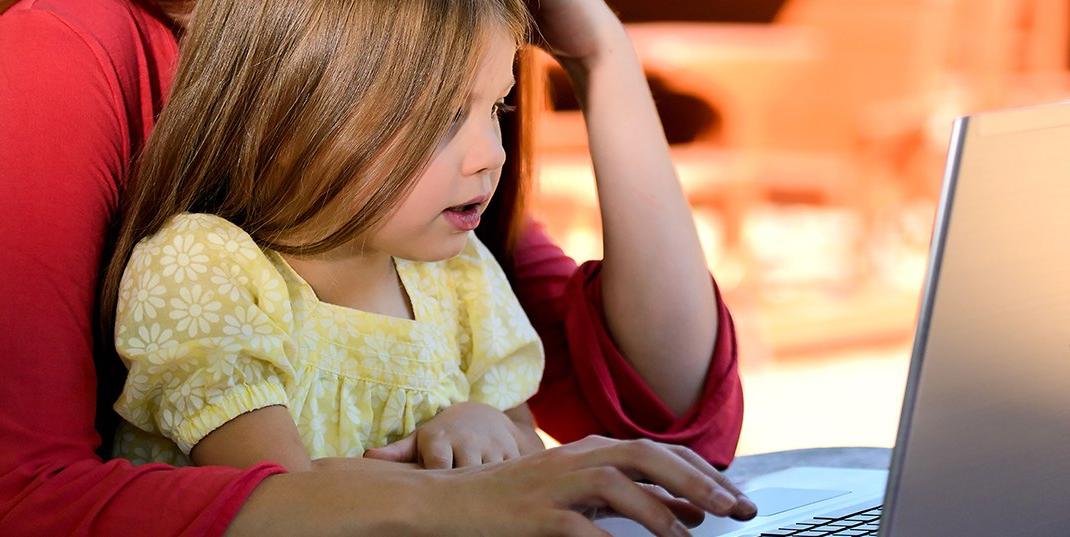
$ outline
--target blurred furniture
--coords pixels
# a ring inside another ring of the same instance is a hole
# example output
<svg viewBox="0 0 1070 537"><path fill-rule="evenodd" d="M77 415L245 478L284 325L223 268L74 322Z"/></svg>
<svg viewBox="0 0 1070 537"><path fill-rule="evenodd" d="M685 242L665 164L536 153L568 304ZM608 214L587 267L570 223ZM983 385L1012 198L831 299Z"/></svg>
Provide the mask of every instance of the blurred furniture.
<svg viewBox="0 0 1070 537"><path fill-rule="evenodd" d="M691 202L710 265L733 306L740 329L748 336L748 357L802 353L910 339L952 118L970 111L1058 99L1069 95L1070 0L788 0L784 2L673 2L658 16L643 2L609 0L626 21L628 29L650 79L681 181ZM600 222L583 120L562 71L545 55L540 68L553 83L537 131L539 191L533 207L568 252L582 258L601 257ZM772 20L768 23L711 22L716 4L735 12L728 19L736 21Z"/></svg>

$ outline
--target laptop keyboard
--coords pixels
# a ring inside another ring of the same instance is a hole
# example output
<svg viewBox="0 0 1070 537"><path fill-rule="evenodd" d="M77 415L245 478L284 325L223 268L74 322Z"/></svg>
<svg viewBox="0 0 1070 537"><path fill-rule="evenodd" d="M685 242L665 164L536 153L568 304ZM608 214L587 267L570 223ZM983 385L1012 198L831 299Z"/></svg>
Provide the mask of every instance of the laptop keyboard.
<svg viewBox="0 0 1070 537"><path fill-rule="evenodd" d="M758 537L841 537L874 536L878 535L882 507L879 506L838 517L818 516L806 521L791 524L780 529L760 533Z"/></svg>

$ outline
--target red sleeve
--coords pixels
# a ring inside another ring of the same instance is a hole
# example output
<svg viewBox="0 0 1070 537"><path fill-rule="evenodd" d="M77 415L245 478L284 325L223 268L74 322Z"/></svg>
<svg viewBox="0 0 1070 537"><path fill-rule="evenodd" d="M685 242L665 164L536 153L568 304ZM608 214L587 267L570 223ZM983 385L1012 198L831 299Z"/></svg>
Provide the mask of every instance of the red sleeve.
<svg viewBox="0 0 1070 537"><path fill-rule="evenodd" d="M95 292L107 224L116 206L116 180L123 173L129 147L122 105L100 55L76 32L49 12L10 9L0 19L0 371L0 535L122 535L151 533L161 535L220 535L257 483L280 468L267 465L246 470L219 468L175 469L160 465L134 467L122 460L103 462L93 453L100 440L94 428L96 378L93 362L92 324Z"/></svg>
<svg viewBox="0 0 1070 537"><path fill-rule="evenodd" d="M623 439L644 437L663 442L688 446L719 467L726 467L733 459L742 424L743 402L737 367L735 334L732 319L718 292L719 332L701 399L684 415L676 416L652 391L616 346L606 328L601 293L600 262L589 262L580 267L551 241L541 226L533 222L527 226L518 243L514 286L521 302L542 338L546 352L546 368L539 391L529 402L539 426L562 442L573 441L589 434L601 434Z"/></svg>

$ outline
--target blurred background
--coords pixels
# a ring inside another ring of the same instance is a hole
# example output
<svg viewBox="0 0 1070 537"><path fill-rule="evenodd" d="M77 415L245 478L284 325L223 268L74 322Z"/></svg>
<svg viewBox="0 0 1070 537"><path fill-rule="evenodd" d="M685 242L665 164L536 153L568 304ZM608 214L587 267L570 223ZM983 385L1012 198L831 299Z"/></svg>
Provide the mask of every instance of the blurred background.
<svg viewBox="0 0 1070 537"><path fill-rule="evenodd" d="M1070 0L673 0L608 0L626 24L642 60L713 272L737 323L747 411L738 454L824 446L890 446L894 443L920 292L951 125L956 116L986 109L1046 102L1070 97ZM560 245L578 261L601 257L601 229L583 120L564 73L547 55L538 62L546 81L544 105L538 114L534 210Z"/></svg>

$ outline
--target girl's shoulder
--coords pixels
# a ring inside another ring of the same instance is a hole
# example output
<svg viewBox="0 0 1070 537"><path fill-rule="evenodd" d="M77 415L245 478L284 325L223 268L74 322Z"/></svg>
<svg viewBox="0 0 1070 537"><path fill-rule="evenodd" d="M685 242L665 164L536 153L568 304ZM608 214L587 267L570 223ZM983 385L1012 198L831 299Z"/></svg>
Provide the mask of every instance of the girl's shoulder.
<svg viewBox="0 0 1070 537"><path fill-rule="evenodd" d="M256 265L269 262L266 256L249 234L236 225L217 215L198 213L181 213L171 218L158 232L144 239L135 247L131 261L138 257L147 256L157 257L162 256L181 264L192 261L209 264L228 261L241 265Z"/></svg>

